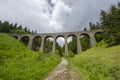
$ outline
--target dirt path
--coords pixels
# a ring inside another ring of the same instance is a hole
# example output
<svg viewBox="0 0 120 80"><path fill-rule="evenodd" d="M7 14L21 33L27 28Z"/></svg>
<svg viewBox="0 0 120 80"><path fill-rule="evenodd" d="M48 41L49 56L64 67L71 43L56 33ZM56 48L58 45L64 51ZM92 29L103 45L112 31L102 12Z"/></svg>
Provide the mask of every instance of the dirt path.
<svg viewBox="0 0 120 80"><path fill-rule="evenodd" d="M74 72L70 71L67 66L68 66L68 61L66 59L62 58L62 61L55 69L45 80L80 80L80 78L79 77L75 78L74 76ZM78 75L78 74L77 73L77 75ZM79 74L79 76L80 76L80 75Z"/></svg>

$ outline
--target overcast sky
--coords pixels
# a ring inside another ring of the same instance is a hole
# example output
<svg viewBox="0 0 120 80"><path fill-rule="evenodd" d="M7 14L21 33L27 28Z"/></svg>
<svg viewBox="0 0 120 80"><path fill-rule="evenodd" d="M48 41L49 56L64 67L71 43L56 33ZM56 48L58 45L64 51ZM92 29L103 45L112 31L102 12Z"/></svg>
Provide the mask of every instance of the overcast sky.
<svg viewBox="0 0 120 80"><path fill-rule="evenodd" d="M5 20L10 22L11 23L17 23L20 25L27 26L32 30L37 30L38 33L48 33L53 32L51 33L58 32L64 32L79 31L83 30L84 27L88 27L89 22L94 22L92 23L99 21L99 15L101 10L108 10L111 4L115 4L120 0L0 0L0 20L5 21Z"/></svg>

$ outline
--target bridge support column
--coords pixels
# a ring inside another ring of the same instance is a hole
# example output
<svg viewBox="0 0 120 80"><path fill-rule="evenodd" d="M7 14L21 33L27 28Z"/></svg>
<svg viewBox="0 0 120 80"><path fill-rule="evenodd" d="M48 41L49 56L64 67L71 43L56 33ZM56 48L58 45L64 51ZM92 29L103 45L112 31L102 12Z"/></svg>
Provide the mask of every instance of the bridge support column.
<svg viewBox="0 0 120 80"><path fill-rule="evenodd" d="M90 47L94 47L96 45L96 41L93 33L90 33Z"/></svg>
<svg viewBox="0 0 120 80"><path fill-rule="evenodd" d="M28 47L30 49L32 49L33 38L31 36L29 40Z"/></svg>
<svg viewBox="0 0 120 80"><path fill-rule="evenodd" d="M77 35L77 53L83 52L82 51L82 49L80 41L80 37L81 36Z"/></svg>
<svg viewBox="0 0 120 80"><path fill-rule="evenodd" d="M65 36L65 54L68 54L68 49L67 40L67 36Z"/></svg>
<svg viewBox="0 0 120 80"><path fill-rule="evenodd" d="M18 37L18 41L22 40L21 39L21 37Z"/></svg>
<svg viewBox="0 0 120 80"><path fill-rule="evenodd" d="M53 54L55 54L56 44L56 38L54 38L53 43L52 50Z"/></svg>
<svg viewBox="0 0 120 80"><path fill-rule="evenodd" d="M42 51L43 53L44 43L44 37L42 37L42 43L41 41L40 51Z"/></svg>
<svg viewBox="0 0 120 80"><path fill-rule="evenodd" d="M17 36L19 41L20 41L23 36Z"/></svg>

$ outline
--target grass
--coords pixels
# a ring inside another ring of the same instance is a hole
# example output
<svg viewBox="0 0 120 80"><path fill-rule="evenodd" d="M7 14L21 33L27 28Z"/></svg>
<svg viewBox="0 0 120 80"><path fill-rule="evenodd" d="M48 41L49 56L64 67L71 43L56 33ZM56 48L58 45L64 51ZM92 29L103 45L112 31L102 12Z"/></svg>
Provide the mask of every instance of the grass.
<svg viewBox="0 0 120 80"><path fill-rule="evenodd" d="M30 50L24 45L17 40L11 37L6 34L0 33L0 80L44 80L44 78L46 78L50 72L54 69L61 60L56 56L52 56L52 52L51 54L46 54L46 55L40 52L38 53Z"/></svg>
<svg viewBox="0 0 120 80"><path fill-rule="evenodd" d="M70 62L69 67L72 70L78 69L80 71L82 78L82 80L120 80L120 46L118 46L107 48L104 46L102 47L96 47L88 50L79 54L75 55L76 56L72 58L68 58L69 62Z"/></svg>
<svg viewBox="0 0 120 80"><path fill-rule="evenodd" d="M50 54L46 54L39 52L39 53L32 51L27 48L17 40L5 34L0 33L0 80L44 80L48 75L57 65L60 61L61 61L59 57L55 56L51 53ZM92 48L86 51L79 54L73 56L72 54L68 57L67 58L70 64L69 63L69 68L82 76L82 80L120 80L120 46L111 47L107 48L104 46L102 47L98 47ZM79 72L80 70L80 74ZM77 75L76 76L77 78Z"/></svg>

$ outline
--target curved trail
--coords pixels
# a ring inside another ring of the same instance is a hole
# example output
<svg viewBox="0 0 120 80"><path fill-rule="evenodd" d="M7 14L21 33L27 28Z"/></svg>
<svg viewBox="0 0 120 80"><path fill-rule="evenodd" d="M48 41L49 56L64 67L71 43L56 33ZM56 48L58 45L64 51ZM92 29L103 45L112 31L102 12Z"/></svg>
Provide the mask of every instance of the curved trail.
<svg viewBox="0 0 120 80"><path fill-rule="evenodd" d="M61 62L55 69L45 80L80 80L80 78L74 78L74 72L70 71L68 68L68 61L65 59L63 57ZM77 75L78 75L78 74L77 73ZM80 76L80 75L79 74L79 76Z"/></svg>

